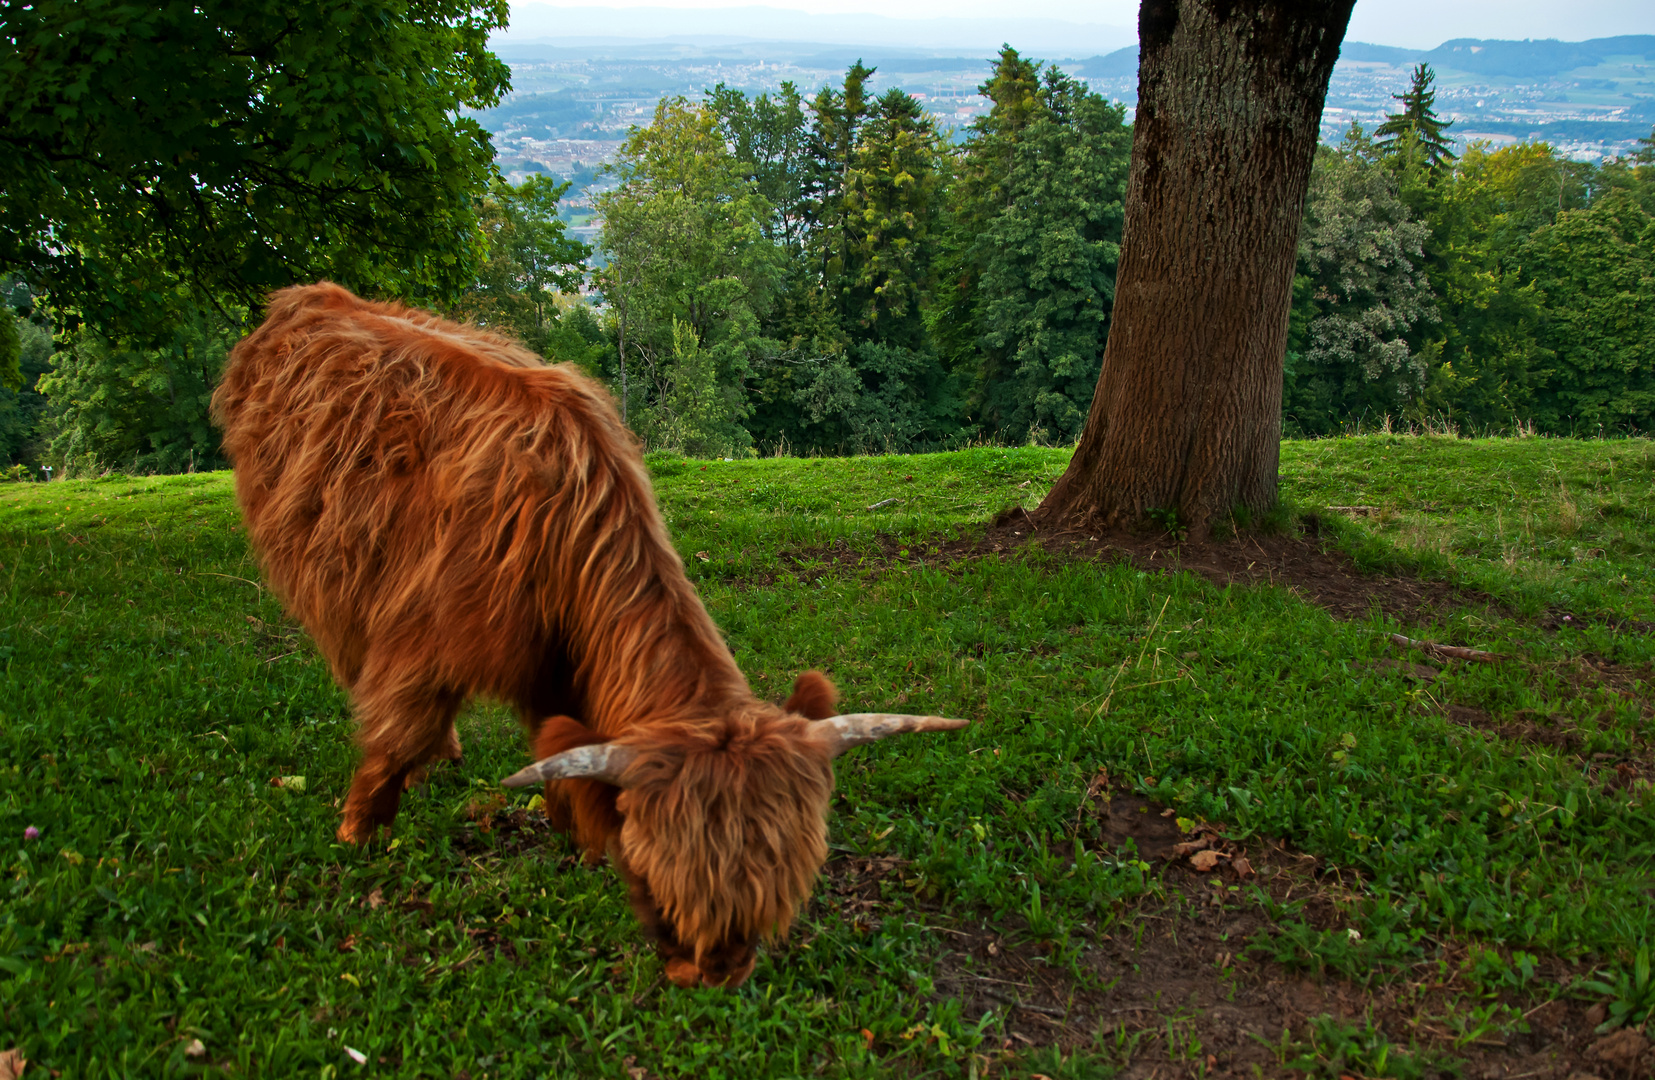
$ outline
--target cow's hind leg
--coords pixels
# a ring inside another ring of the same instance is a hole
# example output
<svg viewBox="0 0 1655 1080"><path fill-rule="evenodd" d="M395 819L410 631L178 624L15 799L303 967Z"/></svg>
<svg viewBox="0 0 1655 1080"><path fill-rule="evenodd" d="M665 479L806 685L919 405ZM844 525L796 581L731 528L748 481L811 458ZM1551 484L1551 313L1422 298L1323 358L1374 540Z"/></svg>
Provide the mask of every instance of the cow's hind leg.
<svg viewBox="0 0 1655 1080"><path fill-rule="evenodd" d="M408 776L432 759L458 749L453 733L453 721L463 700L461 695L450 690L421 687L404 687L388 693L376 693L358 684L356 695L363 759L356 772L346 800L338 836L342 842L359 843L369 841L380 827L393 824Z"/></svg>
<svg viewBox="0 0 1655 1080"><path fill-rule="evenodd" d="M463 751L453 724L450 722L440 749L431 755L431 761L446 760L457 764L463 762ZM403 785L405 790L413 790L426 784L429 778L429 767L423 765L414 769L407 774Z"/></svg>

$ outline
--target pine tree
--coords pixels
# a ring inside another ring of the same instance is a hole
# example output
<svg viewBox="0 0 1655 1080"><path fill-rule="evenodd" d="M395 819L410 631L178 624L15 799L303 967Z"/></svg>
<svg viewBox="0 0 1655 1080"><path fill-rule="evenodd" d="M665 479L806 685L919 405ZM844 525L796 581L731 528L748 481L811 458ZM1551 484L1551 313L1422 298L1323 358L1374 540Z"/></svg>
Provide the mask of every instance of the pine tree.
<svg viewBox="0 0 1655 1080"><path fill-rule="evenodd" d="M1440 120L1434 112L1434 73L1428 64L1421 63L1413 69L1410 88L1405 93L1391 96L1403 104L1402 112L1387 115L1387 119L1374 132L1375 141L1384 153L1393 154L1406 152L1409 147L1417 148L1429 168L1434 171L1455 160L1452 145L1445 132L1454 122Z"/></svg>
<svg viewBox="0 0 1655 1080"><path fill-rule="evenodd" d="M957 370L971 379L975 418L989 430L1017 441L1039 435L1065 443L1080 433L1095 386L1112 304L1130 147L1124 113L1061 72L1024 59L1008 45L979 91L995 103L972 127L961 153L948 238L943 246L931 331Z"/></svg>
<svg viewBox="0 0 1655 1080"><path fill-rule="evenodd" d="M842 92L825 86L809 106L814 118L808 148L810 163L805 183L805 230L818 252L821 276L826 280L842 272L844 254L841 243L849 213L844 195L857 150L861 126L873 110L873 102L868 98L866 84L876 70L856 61L847 71Z"/></svg>

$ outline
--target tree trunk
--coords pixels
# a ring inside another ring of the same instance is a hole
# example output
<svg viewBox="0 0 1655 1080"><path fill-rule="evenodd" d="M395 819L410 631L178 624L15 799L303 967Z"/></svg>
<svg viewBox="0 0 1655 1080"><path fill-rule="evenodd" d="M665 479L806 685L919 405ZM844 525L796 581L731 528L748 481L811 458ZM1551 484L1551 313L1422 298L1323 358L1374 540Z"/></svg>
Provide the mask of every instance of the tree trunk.
<svg viewBox="0 0 1655 1080"><path fill-rule="evenodd" d="M1072 463L1035 514L1042 524L1129 526L1168 511L1197 539L1236 508L1260 515L1276 503L1283 365L1297 243L1326 90L1354 0L1144 0L1140 12L1140 85L1112 323L1090 412Z"/></svg>

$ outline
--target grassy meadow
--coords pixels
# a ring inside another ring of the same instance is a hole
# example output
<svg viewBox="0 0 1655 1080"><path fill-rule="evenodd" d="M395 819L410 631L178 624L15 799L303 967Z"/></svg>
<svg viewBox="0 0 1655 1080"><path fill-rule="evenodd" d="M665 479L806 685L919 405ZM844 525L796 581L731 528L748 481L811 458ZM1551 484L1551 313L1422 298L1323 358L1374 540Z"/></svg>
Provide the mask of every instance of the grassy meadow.
<svg viewBox="0 0 1655 1080"><path fill-rule="evenodd" d="M393 841L357 851L332 838L355 758L348 705L313 648L259 581L225 474L0 485L0 1053L15 1046L42 1076L585 1077L999 1076L1458 1075L1469 1055L1534 1043L1541 1009L1590 1010L1591 1038L1645 1023L1655 999L1648 958L1655 931L1651 663L1655 658L1655 446L1646 441L1470 440L1377 435L1284 445L1286 504L1369 571L1447 580L1490 599L1404 626L1382 615L1338 619L1286 585L1241 586L1033 548L949 559L933 553L1013 504L1034 505L1067 463L1067 450L986 448L931 456L717 462L651 458L661 504L690 574L756 688L778 697L802 668L826 669L849 707L970 717L963 733L883 742L840 759L829 871L789 940L769 948L738 992L666 987L610 870L589 867L496 782L528 760L513 718L485 702L461 718L466 759L405 799ZM1190 954L1188 975L1240 1000L1276 985L1344 987L1351 1009L1308 1010L1277 1029L1217 1035L1186 996L1112 1009L1146 928L1209 917L1228 919L1223 954ZM1227 845L1231 868L1203 877L1100 830L1094 809L1110 797L1166 808L1181 831ZM1304 895L1262 885L1266 843L1319 866ZM1498 653L1497 663L1460 663L1394 647L1390 632ZM1053 1005L1019 1008L1029 984L994 976L1003 953L1023 958ZM1261 873L1234 869L1245 849Z"/></svg>

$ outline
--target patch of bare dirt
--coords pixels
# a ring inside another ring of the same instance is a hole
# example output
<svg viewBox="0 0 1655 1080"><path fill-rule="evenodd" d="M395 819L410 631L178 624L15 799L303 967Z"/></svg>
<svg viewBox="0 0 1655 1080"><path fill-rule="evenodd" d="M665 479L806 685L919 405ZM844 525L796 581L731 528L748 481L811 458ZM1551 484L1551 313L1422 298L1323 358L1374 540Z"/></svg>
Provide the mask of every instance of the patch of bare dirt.
<svg viewBox="0 0 1655 1080"><path fill-rule="evenodd" d="M1176 542L1167 536L1123 531L1087 532L1043 530L1020 508L1002 516L980 535L933 542L879 535L877 556L853 550L842 541L821 547L781 553L783 561L808 581L828 572L859 569L876 564L944 564L958 559L1014 552L1035 543L1053 555L1069 561L1129 562L1145 572L1194 572L1219 585L1280 585L1343 619L1366 618L1377 610L1406 624L1426 624L1449 612L1466 609L1508 617L1513 613L1492 596L1447 583L1408 576L1363 574L1346 554L1320 538L1319 522L1310 517L1294 535L1248 535L1225 541Z"/></svg>
<svg viewBox="0 0 1655 1080"><path fill-rule="evenodd" d="M1162 866L1166 896L1140 902L1074 948L1037 938L1020 920L959 922L938 905L920 907L936 936L935 994L962 1002L967 1018L999 1018L998 1043L977 1075L1027 1076L1021 1057L1038 1046L1096 1053L1099 1043L1115 1049L1122 1076L1142 1080L1205 1077L1299 1077L1315 1018L1336 1017L1357 1026L1374 1023L1394 1048L1433 1064L1422 1075L1457 1075L1468 1079L1629 1080L1655 1075L1655 1052L1640 1032L1595 1033L1602 1007L1570 999L1501 1001L1504 1022L1479 1032L1470 1011L1489 1004L1457 975L1468 951L1463 943L1440 942L1440 956L1372 986L1297 971L1248 949L1278 932L1265 910L1235 886L1258 886L1279 903L1305 901L1294 916L1323 931L1344 929L1344 913L1357 901L1353 875L1275 841L1253 838L1241 844L1224 838L1222 825L1181 825L1167 809L1131 794L1108 792L1105 778L1083 812L1100 844ZM871 930L898 906L880 898L903 889L906 865L899 859L838 858L828 864L816 900ZM1543 960L1537 985L1561 985L1582 973L1559 959ZM1336 1075L1361 1076L1356 1064L1322 1061ZM902 901L903 918L914 918L912 901Z"/></svg>
<svg viewBox="0 0 1655 1080"><path fill-rule="evenodd" d="M1540 747L1577 757L1587 782L1610 796L1622 792L1636 799L1655 784L1655 747L1646 730L1627 729L1631 737L1624 751L1583 753L1591 734L1566 713L1521 709L1499 718L1483 708L1449 701L1426 709L1443 714L1450 722L1521 746ZM1655 681L1649 670L1611 664L1594 656L1574 658L1559 665L1574 696L1595 695L1598 704L1617 698L1634 701L1645 721L1655 716L1655 708L1646 691ZM1616 721L1614 708L1603 708L1598 717L1598 725L1609 728ZM1423 665L1411 665L1420 671L1432 671Z"/></svg>
<svg viewBox="0 0 1655 1080"><path fill-rule="evenodd" d="M1485 732L1505 740L1545 747L1570 753L1577 752L1585 741L1574 722L1561 714L1543 714L1530 710L1521 710L1511 721L1497 722L1487 711L1479 708L1459 705L1449 705L1444 709L1448 719L1455 724Z"/></svg>
<svg viewBox="0 0 1655 1080"><path fill-rule="evenodd" d="M1600 687L1624 700L1638 702L1645 717L1655 716L1655 708L1652 708L1650 691L1655 685L1655 665L1646 664L1641 667L1615 662L1596 654L1586 653L1563 664L1562 675L1576 693L1595 687Z"/></svg>

